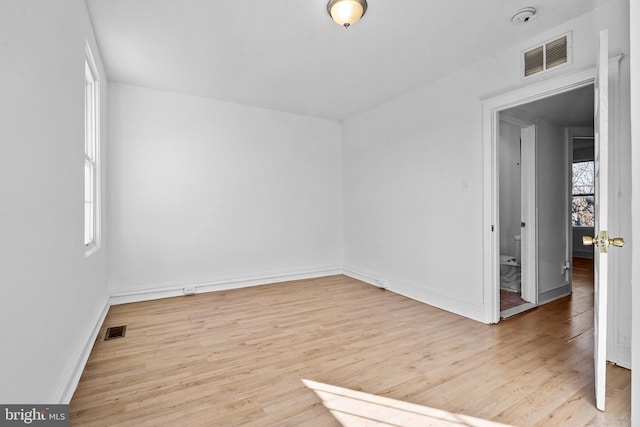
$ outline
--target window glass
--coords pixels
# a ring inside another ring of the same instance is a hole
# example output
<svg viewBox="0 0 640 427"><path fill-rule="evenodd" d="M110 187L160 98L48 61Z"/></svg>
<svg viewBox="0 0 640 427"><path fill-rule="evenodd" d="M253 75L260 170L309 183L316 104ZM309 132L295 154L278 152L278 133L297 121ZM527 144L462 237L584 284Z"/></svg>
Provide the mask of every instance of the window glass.
<svg viewBox="0 0 640 427"><path fill-rule="evenodd" d="M99 169L98 164L99 142L99 83L97 71L90 50L87 44L85 64L85 134L84 157L84 242L87 256L99 248L98 234L99 218Z"/></svg>
<svg viewBox="0 0 640 427"><path fill-rule="evenodd" d="M593 227L595 224L595 174L593 161L573 163L572 172L572 225L575 227Z"/></svg>

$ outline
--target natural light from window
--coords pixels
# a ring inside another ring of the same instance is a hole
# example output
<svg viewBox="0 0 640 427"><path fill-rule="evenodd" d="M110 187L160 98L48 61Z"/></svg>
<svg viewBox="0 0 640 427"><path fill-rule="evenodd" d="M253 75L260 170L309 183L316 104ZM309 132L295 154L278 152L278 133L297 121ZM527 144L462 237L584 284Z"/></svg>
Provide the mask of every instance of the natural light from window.
<svg viewBox="0 0 640 427"><path fill-rule="evenodd" d="M595 180L594 161L586 161L573 163L572 172L572 223L573 227L594 227L595 223Z"/></svg>
<svg viewBox="0 0 640 427"><path fill-rule="evenodd" d="M346 427L377 426L446 426L499 427L508 427L509 425L461 414L453 413L443 410L384 397L309 380L301 379L306 387L314 391L321 400L323 404L342 425Z"/></svg>
<svg viewBox="0 0 640 427"><path fill-rule="evenodd" d="M85 63L85 132L84 165L84 242L86 255L89 255L99 249L99 161L99 82L97 70L90 49L87 43Z"/></svg>

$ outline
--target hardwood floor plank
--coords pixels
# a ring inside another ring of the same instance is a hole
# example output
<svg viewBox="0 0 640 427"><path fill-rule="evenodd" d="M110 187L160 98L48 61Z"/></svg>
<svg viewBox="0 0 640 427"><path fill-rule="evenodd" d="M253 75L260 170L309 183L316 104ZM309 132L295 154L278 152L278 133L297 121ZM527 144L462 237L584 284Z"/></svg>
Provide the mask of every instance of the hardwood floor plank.
<svg viewBox="0 0 640 427"><path fill-rule="evenodd" d="M598 412L594 406L593 375L593 293L590 264L575 264L574 294L494 325L484 325L343 276L336 276L115 306L110 309L70 406L71 425L89 426L131 425L250 426L336 426L341 424L314 391L304 386L303 379L415 404L425 407L522 426L545 425L628 425L630 421L630 371L608 365L607 412ZM102 341L106 327L127 324L127 337L110 341ZM369 405L368 414L344 413L341 417L373 417L388 410Z"/></svg>

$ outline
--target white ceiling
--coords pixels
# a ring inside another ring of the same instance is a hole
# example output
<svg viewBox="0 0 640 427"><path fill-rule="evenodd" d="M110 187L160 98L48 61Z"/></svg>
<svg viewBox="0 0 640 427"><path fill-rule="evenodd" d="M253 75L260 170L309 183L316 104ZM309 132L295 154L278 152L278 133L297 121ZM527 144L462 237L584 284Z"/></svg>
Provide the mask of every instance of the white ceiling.
<svg viewBox="0 0 640 427"><path fill-rule="evenodd" d="M594 85L589 85L584 87L516 107L514 110L526 111L528 115L564 127L594 127Z"/></svg>
<svg viewBox="0 0 640 427"><path fill-rule="evenodd" d="M341 120L370 109L462 67L520 42L609 1L604 0L368 0L369 8L362 20L347 30L339 26L328 17L324 0L87 0L109 80L334 120ZM538 19L522 27L509 22L515 11L526 6L538 8Z"/></svg>

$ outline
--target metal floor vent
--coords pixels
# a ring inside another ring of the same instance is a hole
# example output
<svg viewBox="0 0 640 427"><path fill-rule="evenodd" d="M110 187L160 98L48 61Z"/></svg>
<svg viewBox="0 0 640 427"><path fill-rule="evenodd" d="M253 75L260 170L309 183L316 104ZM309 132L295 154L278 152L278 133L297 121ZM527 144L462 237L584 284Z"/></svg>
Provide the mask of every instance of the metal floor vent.
<svg viewBox="0 0 640 427"><path fill-rule="evenodd" d="M124 337L125 335L127 325L122 325L124 326L109 327L106 332L105 339L106 340L110 340Z"/></svg>

